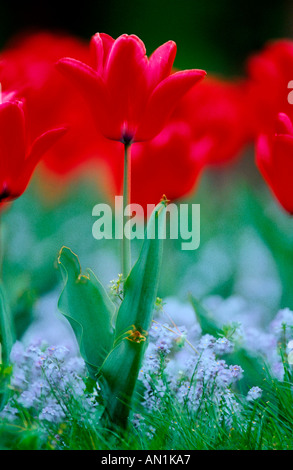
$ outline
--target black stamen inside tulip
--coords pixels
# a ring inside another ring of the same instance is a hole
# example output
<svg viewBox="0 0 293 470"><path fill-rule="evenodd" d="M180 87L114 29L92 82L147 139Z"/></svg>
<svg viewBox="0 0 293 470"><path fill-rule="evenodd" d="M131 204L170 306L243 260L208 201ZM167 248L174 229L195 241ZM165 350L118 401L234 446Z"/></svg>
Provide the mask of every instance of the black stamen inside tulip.
<svg viewBox="0 0 293 470"><path fill-rule="evenodd" d="M133 137L132 135L126 133L125 132L122 136L121 142L125 145L130 145L132 143Z"/></svg>
<svg viewBox="0 0 293 470"><path fill-rule="evenodd" d="M10 197L11 195L7 185L5 184L4 183L1 191L0 194L0 202Z"/></svg>

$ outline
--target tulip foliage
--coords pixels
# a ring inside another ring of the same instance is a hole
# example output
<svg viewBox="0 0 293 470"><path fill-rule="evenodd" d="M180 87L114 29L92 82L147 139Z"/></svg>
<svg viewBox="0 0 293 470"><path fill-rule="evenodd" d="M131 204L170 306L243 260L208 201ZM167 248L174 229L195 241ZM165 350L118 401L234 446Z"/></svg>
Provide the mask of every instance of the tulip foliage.
<svg viewBox="0 0 293 470"><path fill-rule="evenodd" d="M7 401L10 394L7 386L9 383L9 375L7 372L10 362L10 354L15 340L15 336L14 325L11 312L9 308L8 303L6 297L5 289L2 282L0 284L0 343L1 347L0 352L0 360L1 358L0 369L1 373L0 380L0 410L3 408Z"/></svg>
<svg viewBox="0 0 293 470"><path fill-rule="evenodd" d="M112 302L103 286L92 272L88 270L86 275L81 275L81 270L77 256L69 248L63 247L59 255L58 262L64 279L64 288L59 300L59 309L68 319L74 331L79 344L81 353L87 365L92 378L99 381L105 401L105 416L108 422L122 427L126 426L132 398L135 388L139 370L147 344L147 337L151 322L157 292L162 255L162 233L164 229L166 201L162 200L151 215L147 230L148 234L154 234L150 239L146 236L138 259L125 281L123 298L118 308ZM158 231L155 237L157 223Z"/></svg>

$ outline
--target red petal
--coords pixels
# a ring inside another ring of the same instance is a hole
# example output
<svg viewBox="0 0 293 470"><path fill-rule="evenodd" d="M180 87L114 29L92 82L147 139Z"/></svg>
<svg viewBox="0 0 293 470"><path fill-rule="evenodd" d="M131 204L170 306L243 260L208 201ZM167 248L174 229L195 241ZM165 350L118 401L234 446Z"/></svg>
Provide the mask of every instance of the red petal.
<svg viewBox="0 0 293 470"><path fill-rule="evenodd" d="M276 134L286 134L293 135L293 126L291 121L288 116L284 113L279 113L278 116L276 124Z"/></svg>
<svg viewBox="0 0 293 470"><path fill-rule="evenodd" d="M44 133L35 140L32 145L30 150L29 155L25 161L24 167L23 171L14 187L14 192L19 196L23 193L27 186L34 170L36 166L39 162L42 157L49 148L57 142L66 132L66 128L59 128L57 129L50 130Z"/></svg>
<svg viewBox="0 0 293 470"><path fill-rule="evenodd" d="M11 182L18 177L19 174L22 170L25 157L25 121L22 103L17 101L9 102L6 101L0 105L0 180L0 184L4 181Z"/></svg>
<svg viewBox="0 0 293 470"><path fill-rule="evenodd" d="M150 87L153 88L158 85L158 83L166 78L170 75L175 58L177 49L176 43L173 41L169 41L157 48L150 57L149 60L148 71Z"/></svg>
<svg viewBox="0 0 293 470"><path fill-rule="evenodd" d="M109 101L108 91L102 78L89 66L77 60L69 58L65 58L58 61L56 65L57 69L70 79L73 84L75 84L80 92L84 97L93 114L97 126L101 133L110 138L112 138L114 132L112 124L112 114Z"/></svg>
<svg viewBox="0 0 293 470"><path fill-rule="evenodd" d="M110 36L104 33L96 33L91 39L90 46L94 64L94 66L97 72L102 76L103 71L108 59L109 53L114 43L114 39Z"/></svg>
<svg viewBox="0 0 293 470"><path fill-rule="evenodd" d="M136 144L132 146L132 194L131 198L133 202L141 204L146 211L148 204L157 203L161 198L163 194L167 195L168 199L174 200L187 195L193 190L202 170L202 163L192 157L191 130L189 126L186 122L176 121L165 126L164 130L151 141ZM177 164L180 157L180 165Z"/></svg>
<svg viewBox="0 0 293 470"><path fill-rule="evenodd" d="M164 80L156 87L151 95L144 115L141 123L135 136L135 141L142 141L150 139L156 136L163 127L167 119L179 100L198 82L206 76L206 72L202 70L189 70L175 73Z"/></svg>
<svg viewBox="0 0 293 470"><path fill-rule="evenodd" d="M276 137L274 148L273 168L274 174L272 177L273 184L272 189L281 204L287 212L293 215L293 198L292 185L293 163L293 136L282 135Z"/></svg>
<svg viewBox="0 0 293 470"><path fill-rule="evenodd" d="M256 164L263 177L268 184L271 185L271 180L270 176L271 170L271 150L269 140L266 135L260 135L257 140L256 145Z"/></svg>
<svg viewBox="0 0 293 470"><path fill-rule="evenodd" d="M112 101L113 119L113 124L121 128L126 127L125 131L131 133L137 126L148 98L147 72L148 60L145 54L145 48L143 43L137 36L131 35L132 36L122 35L115 42L111 49L105 73L105 81Z"/></svg>
<svg viewBox="0 0 293 470"><path fill-rule="evenodd" d="M213 163L210 158L211 151L215 145L215 141L212 135L205 135L203 136L197 140L193 141L192 146L192 158L203 165L209 165Z"/></svg>
<svg viewBox="0 0 293 470"><path fill-rule="evenodd" d="M37 164L40 159L47 150L53 145L67 132L67 128L56 128L58 129L53 129L45 132L36 139L33 143L30 150L29 155L26 161L26 164L29 160L31 164Z"/></svg>
<svg viewBox="0 0 293 470"><path fill-rule="evenodd" d="M279 172L283 172L284 177L287 181L288 178L292 180L293 168L293 135L286 135L282 134L284 135L279 135L275 136L273 141L271 163L273 168Z"/></svg>
<svg viewBox="0 0 293 470"><path fill-rule="evenodd" d="M287 212L293 215L293 198L292 185L293 163L293 136L283 135L278 135L273 140L271 144L265 136L261 136L258 140L257 147L257 154L256 163L265 180L268 184L272 192Z"/></svg>

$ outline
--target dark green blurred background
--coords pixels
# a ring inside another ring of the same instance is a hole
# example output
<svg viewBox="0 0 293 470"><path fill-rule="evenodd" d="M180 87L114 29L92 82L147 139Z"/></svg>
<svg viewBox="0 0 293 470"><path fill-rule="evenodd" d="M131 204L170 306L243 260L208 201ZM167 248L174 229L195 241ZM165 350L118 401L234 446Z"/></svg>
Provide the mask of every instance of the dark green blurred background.
<svg viewBox="0 0 293 470"><path fill-rule="evenodd" d="M267 40L282 37L293 37L293 9L291 0L281 0L273 2L262 0L247 0L243 2L232 0L213 1L201 0L143 0L103 0L76 2L61 2L57 0L35 3L28 0L20 4L12 1L6 3L2 0L0 4L0 44L2 48L14 34L28 28L39 29L62 30L88 39L96 32L105 32L115 37L123 33L135 33L146 43L148 55L160 44L170 39L176 40L178 51L175 65L180 68L203 68L210 72L229 74L241 74L244 62L248 54L262 47Z"/></svg>

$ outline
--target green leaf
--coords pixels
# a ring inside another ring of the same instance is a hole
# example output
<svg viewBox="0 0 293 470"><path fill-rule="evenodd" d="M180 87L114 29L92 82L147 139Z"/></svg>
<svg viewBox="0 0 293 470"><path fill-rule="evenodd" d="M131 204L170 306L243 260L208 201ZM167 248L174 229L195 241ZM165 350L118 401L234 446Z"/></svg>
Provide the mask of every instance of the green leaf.
<svg viewBox="0 0 293 470"><path fill-rule="evenodd" d="M216 337L220 335L222 335L223 331L216 324L214 320L209 313L196 298L191 295L189 297L192 306L194 310L198 321L201 327L202 333L203 335L208 334L209 334Z"/></svg>
<svg viewBox="0 0 293 470"><path fill-rule="evenodd" d="M106 403L106 413L111 423L125 428L127 424L127 419L139 372L147 344L147 335L151 323L158 287L162 256L166 204L163 200L155 209L150 218L139 258L130 273L125 283L124 297L117 314L115 334L115 347L106 359L99 373L98 378Z"/></svg>
<svg viewBox="0 0 293 470"><path fill-rule="evenodd" d="M7 303L6 297L3 285L0 281L0 354L0 411L4 407L10 394L8 387L9 376L8 372L10 363L10 355L12 347L14 343L15 338L14 325L11 313Z"/></svg>
<svg viewBox="0 0 293 470"><path fill-rule="evenodd" d="M58 265L62 273L64 283L64 287L58 302L58 307L61 312L68 320L72 327L78 342L81 354L85 361L92 377L94 377L101 366L105 358L109 353L113 346L114 336L112 323L115 312L115 307L105 290L92 271L88 269L86 275L81 274L81 268L77 255L72 252L69 248L63 247L60 252L58 259Z"/></svg>
<svg viewBox="0 0 293 470"><path fill-rule="evenodd" d="M98 376L98 380L102 390L106 405L104 417L110 426L116 425L124 429L127 425L127 421L131 407L132 397L136 387L137 379L143 357L147 346L147 342L142 342L138 343L124 339L113 349L107 358Z"/></svg>
<svg viewBox="0 0 293 470"><path fill-rule="evenodd" d="M164 200L161 203L157 205L150 217L144 239L143 245L138 259L131 271L125 282L124 289L124 299L118 310L115 331L115 339L117 340L123 332L129 330L134 324L137 329L148 331L152 320L152 313L154 308L157 295L162 258L163 246L163 236L166 222L165 217L166 205Z"/></svg>

